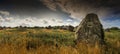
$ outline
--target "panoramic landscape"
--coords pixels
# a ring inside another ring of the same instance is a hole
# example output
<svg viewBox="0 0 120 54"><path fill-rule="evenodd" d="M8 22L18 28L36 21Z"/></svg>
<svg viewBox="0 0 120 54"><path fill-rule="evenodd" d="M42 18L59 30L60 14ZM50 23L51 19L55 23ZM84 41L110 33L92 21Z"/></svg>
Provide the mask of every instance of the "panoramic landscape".
<svg viewBox="0 0 120 54"><path fill-rule="evenodd" d="M120 8L120 4L119 0L0 0L0 54L120 54Z"/></svg>

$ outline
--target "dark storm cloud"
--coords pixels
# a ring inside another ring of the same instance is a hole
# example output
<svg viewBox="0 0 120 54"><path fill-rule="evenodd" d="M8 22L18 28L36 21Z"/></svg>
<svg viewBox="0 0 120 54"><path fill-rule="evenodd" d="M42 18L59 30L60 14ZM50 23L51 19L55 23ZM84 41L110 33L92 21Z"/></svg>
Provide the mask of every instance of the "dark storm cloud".
<svg viewBox="0 0 120 54"><path fill-rule="evenodd" d="M12 14L15 15L19 14L18 15L22 16L27 15L32 16L36 16L40 14L43 14L47 12L53 12L51 11L46 7L45 8L45 4L44 6L39 0L4 0L2 1L0 0L0 10L8 11Z"/></svg>
<svg viewBox="0 0 120 54"><path fill-rule="evenodd" d="M41 0L46 6L53 10L56 10L56 7L60 6L62 10L68 13L70 13L73 18L75 17L76 18L81 18L79 17L87 14L88 13L92 13L90 12L95 13L100 14L98 15L105 17L103 16L108 16L110 14L115 14L113 13L119 14L120 12L120 4L119 0Z"/></svg>
<svg viewBox="0 0 120 54"><path fill-rule="evenodd" d="M52 25L65 25L69 24L78 25L82 18L84 18L86 14L90 13L94 13L98 14L100 18L106 18L103 20L111 20L108 22L103 23L106 25L109 23L112 23L109 25L113 25L115 23L113 22L118 23L119 23L119 19L117 18L120 18L120 4L119 0L0 0L0 23L1 21L0 25L5 26L16 26L21 25L36 26L43 25L41 26ZM114 17L114 21L112 22L111 22L113 19Z"/></svg>
<svg viewBox="0 0 120 54"><path fill-rule="evenodd" d="M0 0L0 10L3 11L7 11L11 13L9 14L15 16L19 15L22 19L24 15L25 16L30 16L40 18L46 18L44 17L48 16L52 18L51 16L55 16L61 18L71 18L68 16L70 15L60 10L56 11L54 11L50 9L39 0L4 0L2 1Z"/></svg>
<svg viewBox="0 0 120 54"><path fill-rule="evenodd" d="M70 14L71 16L71 17L75 18L79 18L84 17L84 15L88 14L86 13L91 13L91 12L99 14L101 16L108 16L110 14L119 14L120 12L120 4L119 0L0 0L0 10L6 10L10 12L11 14L16 15L16 14L20 15L24 16L22 15L27 15L34 16L41 15L53 12L56 13L55 10L56 12L59 6L61 10L62 8L62 11L67 12L65 15L66 15ZM51 9L46 8L48 7ZM55 11L50 11L53 10Z"/></svg>

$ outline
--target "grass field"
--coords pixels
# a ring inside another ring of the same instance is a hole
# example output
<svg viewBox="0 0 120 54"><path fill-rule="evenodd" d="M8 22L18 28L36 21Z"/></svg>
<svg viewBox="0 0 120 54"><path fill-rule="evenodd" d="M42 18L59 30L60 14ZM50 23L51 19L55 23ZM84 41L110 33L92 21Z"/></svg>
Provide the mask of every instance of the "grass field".
<svg viewBox="0 0 120 54"><path fill-rule="evenodd" d="M74 41L75 37L74 36L74 32L67 31L67 30L51 29L21 29L23 30L19 29L7 29L5 30L0 30L0 54L120 54L120 31L116 30L111 30L111 32L105 32L105 37L106 45L101 47L100 48L98 44L95 45L97 46L91 47L88 45L83 44L79 44L75 45Z"/></svg>

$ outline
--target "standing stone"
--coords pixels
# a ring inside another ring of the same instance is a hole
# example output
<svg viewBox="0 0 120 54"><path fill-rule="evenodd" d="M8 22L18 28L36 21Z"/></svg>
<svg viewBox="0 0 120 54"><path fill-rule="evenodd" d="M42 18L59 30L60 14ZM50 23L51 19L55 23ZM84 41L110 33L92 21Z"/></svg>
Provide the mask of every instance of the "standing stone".
<svg viewBox="0 0 120 54"><path fill-rule="evenodd" d="M104 34L103 27L99 20L97 15L93 13L88 14L86 17L85 17L77 28L75 35L76 33L76 41L77 43L81 42L89 44L87 43L90 43L95 44L96 42L99 43L103 43L104 41Z"/></svg>

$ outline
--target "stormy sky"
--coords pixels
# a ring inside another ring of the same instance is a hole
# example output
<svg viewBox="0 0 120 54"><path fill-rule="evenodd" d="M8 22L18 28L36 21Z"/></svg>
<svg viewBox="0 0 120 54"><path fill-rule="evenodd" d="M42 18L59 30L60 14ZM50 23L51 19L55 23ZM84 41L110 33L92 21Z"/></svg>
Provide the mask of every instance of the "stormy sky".
<svg viewBox="0 0 120 54"><path fill-rule="evenodd" d="M63 25L70 25L77 26L86 15L86 14L90 13L94 13L98 14L99 17L104 27L104 28L113 27L120 27L120 1L118 0L0 0L0 26L8 26L13 27L22 25L23 26L27 26L31 27L36 26L46 26L50 25L54 26Z"/></svg>

